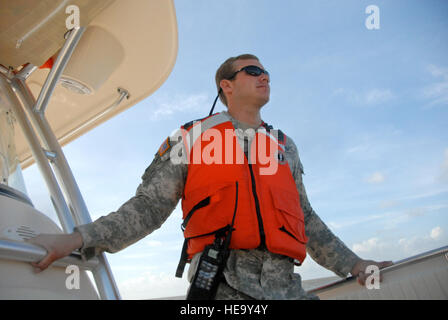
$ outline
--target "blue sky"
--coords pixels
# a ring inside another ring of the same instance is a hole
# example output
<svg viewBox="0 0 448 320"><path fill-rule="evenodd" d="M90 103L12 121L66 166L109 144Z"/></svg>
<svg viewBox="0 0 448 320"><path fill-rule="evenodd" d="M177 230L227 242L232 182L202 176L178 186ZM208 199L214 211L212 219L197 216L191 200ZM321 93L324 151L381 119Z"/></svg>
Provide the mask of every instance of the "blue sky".
<svg viewBox="0 0 448 320"><path fill-rule="evenodd" d="M115 210L134 194L142 175L162 141L184 122L207 116L215 95L214 74L221 63L229 57L244 53L254 53L271 75L271 101L262 109L262 119L283 131L295 141L305 170L304 183L313 208L335 234L362 258L381 260L398 260L448 244L448 30L448 1L412 1L277 1L233 0L219 1L179 0L175 2L178 25L179 49L176 64L168 79L157 92L135 106L76 140L64 149L93 219ZM150 298L185 294L187 280L174 278L183 239L180 229L181 213L179 205L162 228L130 247L108 257L123 298ZM52 217L56 217L35 165L24 171L28 191L36 207ZM308 258L304 265L296 270L305 279L334 275ZM367 5L378 5L380 16L380 30L368 30L365 25ZM215 110L225 110L219 102Z"/></svg>

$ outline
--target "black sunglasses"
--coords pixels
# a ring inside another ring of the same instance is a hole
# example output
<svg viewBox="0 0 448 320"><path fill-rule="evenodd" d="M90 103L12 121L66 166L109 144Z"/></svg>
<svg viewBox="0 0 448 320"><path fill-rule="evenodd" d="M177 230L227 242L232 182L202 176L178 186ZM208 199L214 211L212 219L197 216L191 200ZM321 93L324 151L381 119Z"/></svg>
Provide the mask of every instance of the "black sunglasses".
<svg viewBox="0 0 448 320"><path fill-rule="evenodd" d="M242 68L234 73L233 74L231 77L227 78L227 80L230 80L234 78L239 72L244 71L249 75L254 76L259 76L264 73L265 74L268 76L269 76L269 72L260 68L260 67L254 65L250 65Z"/></svg>

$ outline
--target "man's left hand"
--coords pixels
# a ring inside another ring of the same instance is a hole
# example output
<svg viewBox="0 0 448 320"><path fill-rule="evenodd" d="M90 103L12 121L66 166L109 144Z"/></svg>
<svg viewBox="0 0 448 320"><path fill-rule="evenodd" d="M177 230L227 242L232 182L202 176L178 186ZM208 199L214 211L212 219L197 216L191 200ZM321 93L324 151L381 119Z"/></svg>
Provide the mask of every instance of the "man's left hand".
<svg viewBox="0 0 448 320"><path fill-rule="evenodd" d="M351 274L356 277L357 277L358 283L363 286L365 285L365 282L367 278L370 274L369 274L365 272L367 267L371 265L375 265L376 266L380 269L393 265L393 261L386 261L378 262L371 260L359 260L351 270ZM382 281L382 276L380 272L380 281Z"/></svg>

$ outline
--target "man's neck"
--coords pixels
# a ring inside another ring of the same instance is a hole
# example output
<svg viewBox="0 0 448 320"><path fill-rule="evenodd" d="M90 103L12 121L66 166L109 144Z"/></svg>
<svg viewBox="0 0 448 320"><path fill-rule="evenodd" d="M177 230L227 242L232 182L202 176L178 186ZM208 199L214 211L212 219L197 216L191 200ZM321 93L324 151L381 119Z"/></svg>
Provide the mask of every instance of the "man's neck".
<svg viewBox="0 0 448 320"><path fill-rule="evenodd" d="M260 112L260 110L256 108L249 109L243 108L234 108L230 107L229 109L228 107L228 111L229 115L238 121L252 126L259 126L262 122Z"/></svg>

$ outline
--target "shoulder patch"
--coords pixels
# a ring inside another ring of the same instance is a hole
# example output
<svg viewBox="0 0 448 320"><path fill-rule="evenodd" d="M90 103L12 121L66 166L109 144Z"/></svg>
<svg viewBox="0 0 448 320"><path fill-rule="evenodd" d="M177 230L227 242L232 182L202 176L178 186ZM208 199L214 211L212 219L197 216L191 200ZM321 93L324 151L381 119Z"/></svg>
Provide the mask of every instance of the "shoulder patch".
<svg viewBox="0 0 448 320"><path fill-rule="evenodd" d="M161 158L171 147L169 136L168 138L164 140L164 141L161 145L158 150L158 154Z"/></svg>

